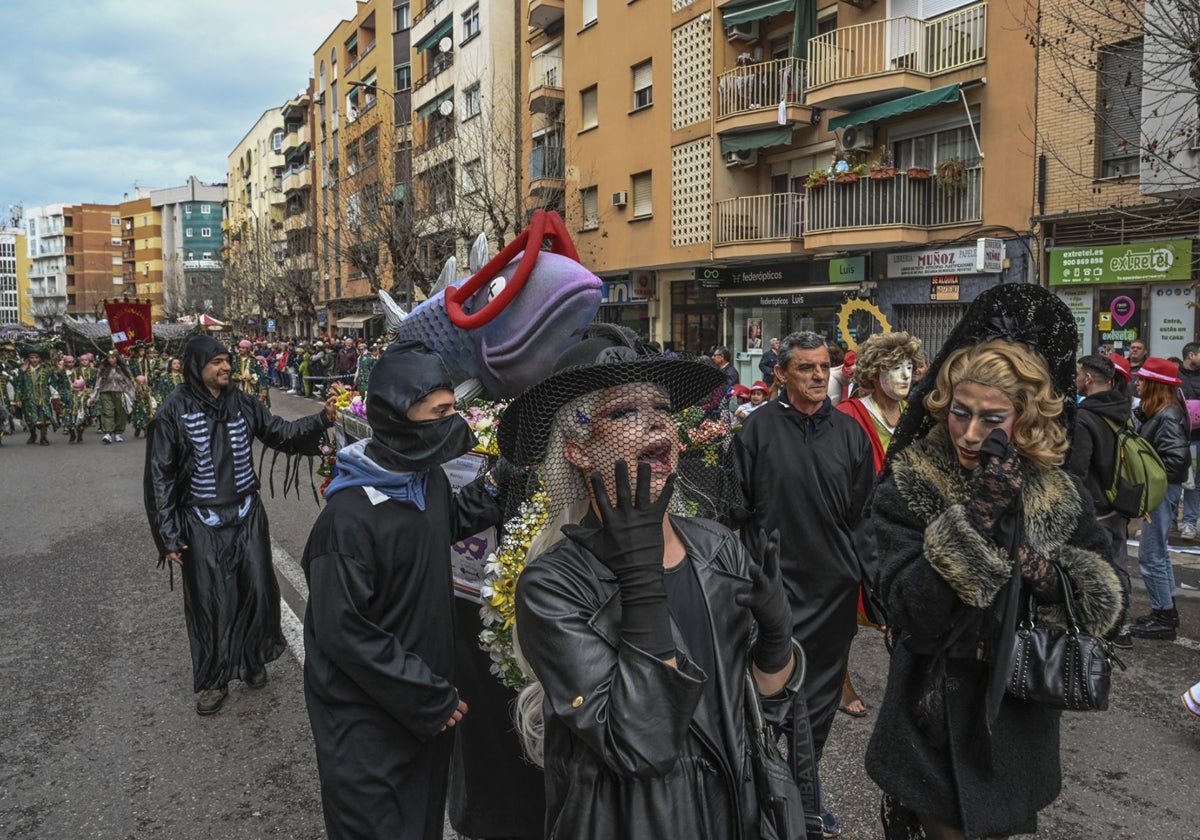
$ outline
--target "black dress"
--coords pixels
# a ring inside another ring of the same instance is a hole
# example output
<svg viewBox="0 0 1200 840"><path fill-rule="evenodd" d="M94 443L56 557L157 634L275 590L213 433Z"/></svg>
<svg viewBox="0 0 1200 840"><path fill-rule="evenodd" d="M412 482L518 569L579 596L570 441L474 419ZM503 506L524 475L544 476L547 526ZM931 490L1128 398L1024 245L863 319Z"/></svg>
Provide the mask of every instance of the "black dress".
<svg viewBox="0 0 1200 840"><path fill-rule="evenodd" d="M311 590L305 618L305 695L316 748L326 827L329 838L441 838L453 730L440 731L458 703L454 664L454 627L450 545L499 522L502 510L478 479L454 496L443 470L429 470L424 510L388 498L374 504L363 487L349 487L333 495L315 523L302 560Z"/></svg>

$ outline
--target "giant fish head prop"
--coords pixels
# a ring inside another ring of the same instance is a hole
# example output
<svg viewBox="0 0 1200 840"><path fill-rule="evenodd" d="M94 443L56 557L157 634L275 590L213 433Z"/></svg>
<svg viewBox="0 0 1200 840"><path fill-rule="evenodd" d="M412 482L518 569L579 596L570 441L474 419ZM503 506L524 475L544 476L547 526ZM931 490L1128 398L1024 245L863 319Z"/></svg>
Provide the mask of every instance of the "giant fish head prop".
<svg viewBox="0 0 1200 840"><path fill-rule="evenodd" d="M560 354L578 340L576 331L594 320L601 300L602 281L578 262L578 256L557 213L535 210L530 227L472 276L435 293L406 315L382 289L390 339L420 341L441 355L457 385L460 398L481 393L493 399L512 399L550 374ZM545 252L540 247L545 239L551 240L551 250Z"/></svg>

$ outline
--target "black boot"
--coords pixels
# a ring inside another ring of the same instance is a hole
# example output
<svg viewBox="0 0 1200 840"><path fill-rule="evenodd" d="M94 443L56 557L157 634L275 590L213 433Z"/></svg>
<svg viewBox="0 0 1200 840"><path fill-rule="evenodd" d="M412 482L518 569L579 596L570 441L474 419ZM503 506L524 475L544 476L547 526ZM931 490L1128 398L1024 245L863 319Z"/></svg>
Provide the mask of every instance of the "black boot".
<svg viewBox="0 0 1200 840"><path fill-rule="evenodd" d="M46 446L50 445L49 441L47 437L47 427L43 426L44 427L40 427L40 436L39 445Z"/></svg>
<svg viewBox="0 0 1200 840"><path fill-rule="evenodd" d="M30 427L29 433L29 437L27 441L27 445L37 443L37 431L36 427Z"/></svg>
<svg viewBox="0 0 1200 840"><path fill-rule="evenodd" d="M1155 619L1157 613L1159 617L1166 618L1174 621L1173 626L1178 628L1179 624L1176 600L1173 596L1172 601L1172 607L1168 610L1154 610L1153 608L1149 614L1137 617L1134 622L1136 624L1142 624L1147 623Z"/></svg>
<svg viewBox="0 0 1200 840"><path fill-rule="evenodd" d="M1178 611L1173 608L1168 610L1153 609L1150 615L1134 624L1130 629L1130 634L1136 638L1169 641L1177 639L1177 629L1179 624Z"/></svg>
<svg viewBox="0 0 1200 840"><path fill-rule="evenodd" d="M75 429L69 429L69 444L75 444L77 438Z"/></svg>

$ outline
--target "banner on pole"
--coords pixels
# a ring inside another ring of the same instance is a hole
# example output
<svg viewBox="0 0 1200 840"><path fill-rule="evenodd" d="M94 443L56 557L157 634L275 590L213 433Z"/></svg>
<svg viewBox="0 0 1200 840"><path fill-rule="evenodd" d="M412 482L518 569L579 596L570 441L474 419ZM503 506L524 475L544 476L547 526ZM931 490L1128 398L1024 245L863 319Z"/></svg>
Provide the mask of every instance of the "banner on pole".
<svg viewBox="0 0 1200 840"><path fill-rule="evenodd" d="M105 301L104 306L114 346L120 354L126 355L136 342L152 342L151 302L123 301Z"/></svg>

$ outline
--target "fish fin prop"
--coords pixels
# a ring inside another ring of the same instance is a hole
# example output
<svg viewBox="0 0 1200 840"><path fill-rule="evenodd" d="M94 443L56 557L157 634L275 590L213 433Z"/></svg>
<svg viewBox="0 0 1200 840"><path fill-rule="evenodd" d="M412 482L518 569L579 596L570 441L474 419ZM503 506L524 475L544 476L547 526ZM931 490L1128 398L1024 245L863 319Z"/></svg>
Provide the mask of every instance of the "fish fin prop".
<svg viewBox="0 0 1200 840"><path fill-rule="evenodd" d="M472 378L462 382L454 388L456 403L463 403L474 399L483 394L484 388L482 381L478 378Z"/></svg>
<svg viewBox="0 0 1200 840"><path fill-rule="evenodd" d="M408 317L408 313L394 301L392 297L382 288L378 290L378 297L383 305L385 318L385 328L389 341L395 341L401 324Z"/></svg>
<svg viewBox="0 0 1200 840"><path fill-rule="evenodd" d="M429 298L444 290L457 281L457 259L453 256L449 256L446 261L436 283L429 293Z"/></svg>
<svg viewBox="0 0 1200 840"><path fill-rule="evenodd" d="M469 271L472 275L478 272L488 261L489 244L486 234L480 233L474 241L469 252L468 265Z"/></svg>

